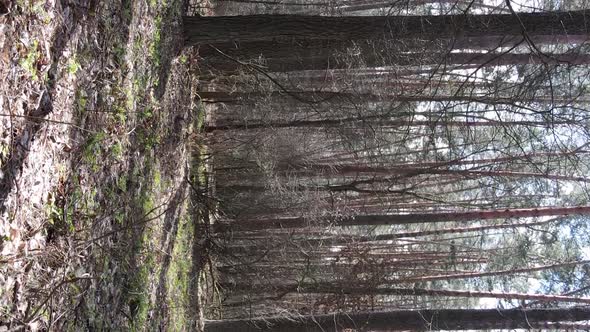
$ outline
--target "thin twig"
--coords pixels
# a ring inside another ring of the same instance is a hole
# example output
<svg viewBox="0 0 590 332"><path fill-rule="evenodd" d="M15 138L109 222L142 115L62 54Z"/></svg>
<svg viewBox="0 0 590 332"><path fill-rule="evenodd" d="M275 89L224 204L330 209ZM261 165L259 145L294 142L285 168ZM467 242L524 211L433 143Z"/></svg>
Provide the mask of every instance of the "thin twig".
<svg viewBox="0 0 590 332"><path fill-rule="evenodd" d="M45 122L51 123L58 124L68 125L78 129L84 131L91 133L95 133L94 132L87 129L81 127L73 123L69 122L47 119L42 117L23 115L0 113L0 116L7 117L14 117L23 118L40 123Z"/></svg>

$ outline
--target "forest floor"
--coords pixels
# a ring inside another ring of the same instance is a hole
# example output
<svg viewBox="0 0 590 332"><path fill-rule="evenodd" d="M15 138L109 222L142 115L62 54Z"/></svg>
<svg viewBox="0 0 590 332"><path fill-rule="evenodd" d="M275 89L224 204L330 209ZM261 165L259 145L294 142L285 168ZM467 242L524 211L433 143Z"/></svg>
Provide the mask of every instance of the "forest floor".
<svg viewBox="0 0 590 332"><path fill-rule="evenodd" d="M206 205L206 167L201 160L199 129L203 125L204 112L196 97L197 77L196 50L182 48L181 17L188 5L180 0L106 1L90 0L0 0L0 112L0 330L129 330L200 330L202 323L203 310L213 293L203 224L209 219Z"/></svg>

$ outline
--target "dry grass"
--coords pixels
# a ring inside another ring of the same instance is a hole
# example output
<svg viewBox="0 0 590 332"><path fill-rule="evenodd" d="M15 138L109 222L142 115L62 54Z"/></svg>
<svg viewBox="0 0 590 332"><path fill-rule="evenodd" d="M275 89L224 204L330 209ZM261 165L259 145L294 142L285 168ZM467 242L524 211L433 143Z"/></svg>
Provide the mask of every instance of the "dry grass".
<svg viewBox="0 0 590 332"><path fill-rule="evenodd" d="M197 80L195 71L196 57L193 50L183 50L179 27L183 4L173 0L117 1L7 0L7 12L0 17L0 76L7 78L0 83L0 213L0 321L5 327L38 330L158 330L197 330L200 310L187 308L192 298L188 285L190 265L185 262L187 251L199 256L198 244L192 235L196 218L189 206L190 188L185 180L194 172L189 138L196 129L198 106L194 103Z"/></svg>

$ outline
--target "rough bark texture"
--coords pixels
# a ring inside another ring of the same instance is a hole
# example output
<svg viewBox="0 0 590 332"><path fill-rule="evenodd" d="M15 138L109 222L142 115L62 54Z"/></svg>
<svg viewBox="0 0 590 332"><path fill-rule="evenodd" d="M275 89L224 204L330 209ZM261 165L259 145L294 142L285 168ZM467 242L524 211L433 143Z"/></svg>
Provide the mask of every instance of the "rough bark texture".
<svg viewBox="0 0 590 332"><path fill-rule="evenodd" d="M418 53L396 54L396 51L385 48L379 49L367 44L364 48L359 48L357 44L348 43L349 51L345 48L337 49L324 47L313 50L300 49L296 47L284 48L282 55L280 45L276 44L272 51L268 52L263 49L258 49L256 53L251 52L238 48L232 50L235 58L264 59L263 63L257 66L271 72L288 72L304 70L323 70L346 69L354 67L412 66L445 64L446 65L459 65L474 64L482 67L487 66L514 65L539 64L556 65L560 64L579 65L590 63L590 55L582 54L548 54L541 56L535 54L469 53L437 53L435 49L430 53ZM203 55L211 66L230 72L239 70L241 66L238 62L228 62L226 58L212 53L212 56ZM357 62L349 60L346 55L355 52L363 55ZM246 51L244 55L240 54L240 50Z"/></svg>
<svg viewBox="0 0 590 332"><path fill-rule="evenodd" d="M590 308L584 307L574 307L572 308L546 309L512 309L508 310L494 309L479 310L473 309L417 310L378 312L342 313L323 315L305 316L298 318L272 317L263 319L243 320L208 321L205 325L205 332L223 332L232 331L251 332L258 331L297 332L342 331L348 328L362 331L379 330L410 330L419 331L442 330L493 329L505 329L528 328L532 326L537 326L541 323L572 322L590 319Z"/></svg>
<svg viewBox="0 0 590 332"><path fill-rule="evenodd" d="M525 30L527 35L554 35L558 34L583 35L590 29L584 23L590 11L583 10L568 12L522 13L517 16L509 14L487 15L402 16L329 17L315 16L277 15L226 16L214 17L184 17L184 28L187 45L218 43L233 41L241 42L311 40L366 40L423 38L429 36L436 38L447 38L453 36L464 37L519 35Z"/></svg>

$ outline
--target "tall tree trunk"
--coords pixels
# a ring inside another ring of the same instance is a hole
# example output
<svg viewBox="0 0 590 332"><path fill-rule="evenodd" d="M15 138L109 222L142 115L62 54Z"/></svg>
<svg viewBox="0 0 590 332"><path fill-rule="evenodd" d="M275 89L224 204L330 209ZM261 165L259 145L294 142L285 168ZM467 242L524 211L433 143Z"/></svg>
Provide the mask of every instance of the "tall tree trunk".
<svg viewBox="0 0 590 332"><path fill-rule="evenodd" d="M362 160L355 156L361 152L365 152L365 150L357 150L350 152L344 152L354 156L352 161L357 163L347 164L342 162L338 163L341 159L327 160L320 163L280 165L276 168L293 173L304 173L309 170L312 174L323 173L350 175L357 175L365 173L370 174L381 174L389 172L393 169L414 168L422 167L428 169L461 165L471 165L479 167L487 165L502 165L514 162L524 161L532 164L539 163L548 163L555 159L550 159L555 156L559 158L590 153L590 150L585 149L590 143L586 143L574 149L565 151L544 153L533 153L516 155L504 157L481 159L469 159L466 157L460 157L452 160L431 162L395 163L389 166L373 166L360 163ZM539 161L533 161L540 158L544 158Z"/></svg>
<svg viewBox="0 0 590 332"><path fill-rule="evenodd" d="M444 280L463 279L484 277L506 275L511 275L521 273L527 273L563 267L576 266L576 265L589 264L590 260L583 260L585 261L568 262L546 265L527 268L482 272L467 272L443 275L425 276L413 277L405 278L395 282L416 282L435 281Z"/></svg>
<svg viewBox="0 0 590 332"><path fill-rule="evenodd" d="M429 38L447 38L455 36L466 37L520 35L524 29L528 35L554 35L558 34L585 35L590 30L585 23L590 14L588 10L566 12L547 12L521 13L517 16L509 14L483 15L402 16L361 16L339 17L280 15L225 16L215 17L184 17L183 24L187 45L219 43L231 41L237 42L315 40L369 40Z"/></svg>
<svg viewBox="0 0 590 332"><path fill-rule="evenodd" d="M429 310L406 310L379 312L356 312L296 317L271 317L254 319L209 321L205 322L205 332L226 332L230 331L251 332L299 332L303 331L312 332L342 331L346 329L361 329L366 331L377 330L406 330L421 331L444 330L462 330L511 329L537 327L546 323L572 322L590 320L590 307L573 307L571 308L543 309L453 309ZM552 324L553 328L560 324Z"/></svg>
<svg viewBox="0 0 590 332"><path fill-rule="evenodd" d="M390 177L377 177L376 174L388 174L384 172L380 173L367 173L372 178L364 180L356 180L349 183L327 187L328 189L337 188L344 186L344 188L357 186L361 184L394 183L403 178L408 178L421 175L432 175L436 174L443 175L460 175L460 178L477 179L475 178L492 177L521 178L540 178L550 180L572 181L584 183L590 182L590 178L576 176L572 176L556 174L551 174L528 172L519 172L502 170L484 171L460 170L455 169L411 168L401 168L390 168L388 173L393 175Z"/></svg>
<svg viewBox="0 0 590 332"><path fill-rule="evenodd" d="M534 300L539 303L551 302L578 303L590 304L590 298L582 298L569 296L557 295L529 294L520 293L500 292L467 291L465 290L443 290L415 288L378 288L373 285L339 285L332 283L321 283L317 284L300 284L291 291L301 293L356 295L383 295L416 296L433 296L456 297L481 298L510 299L526 300L530 301Z"/></svg>
<svg viewBox="0 0 590 332"><path fill-rule="evenodd" d="M449 274L433 275L419 276L413 277L411 276L395 279L390 278L385 281L379 281L371 284L372 287L385 286L389 286L399 284L409 284L419 282L456 280L498 276L507 275L513 275L554 269L558 268L576 266L590 263L589 259L584 261L578 261L553 264L517 269L502 270L482 272L465 272ZM294 292L298 289L302 289L304 293L306 288L310 292L333 292L328 290L334 288L330 284L314 283L300 283L296 284L278 284L272 289L277 292L284 293ZM224 285L227 289L244 290L258 289L262 287L267 287L266 283L259 285L250 283L246 284L242 283L236 283ZM420 263L432 263L427 259ZM340 287L342 292L346 293L345 287ZM350 294L355 293L351 287ZM366 291L369 287L362 288ZM363 283L359 279L358 283ZM382 291L387 293L387 290Z"/></svg>
<svg viewBox="0 0 590 332"><path fill-rule="evenodd" d="M235 123L215 125L209 125L204 129L208 132L223 130L245 130L269 128L306 128L339 127L349 123L351 127L356 127L365 128L369 125L378 125L382 127L402 127L425 126L452 127L502 127L515 126L546 127L549 125L570 125L574 126L580 123L574 120L568 121L553 121L549 123L546 121L501 121L497 120L477 121L450 121L406 120L392 119L391 114L379 114L375 115L368 115L355 117L313 120L298 120L287 122L275 122L277 121L246 123Z"/></svg>
<svg viewBox="0 0 590 332"><path fill-rule="evenodd" d="M268 52L261 48L256 49L253 45L246 46L255 50L248 52L245 46L231 50L235 57L244 59L261 58L265 60L257 66L269 72L289 72L307 70L347 69L354 67L419 66L431 66L440 64L451 65L465 65L474 64L482 67L515 65L538 64L556 65L560 64L575 65L581 65L590 63L590 56L585 54L549 54L545 55L509 53L505 54L499 53L437 53L436 51L425 53L410 53L400 54L386 45L375 45L375 43L357 43L353 45L343 41L338 49L331 48L327 45L312 50L302 49L298 47L283 50L278 44ZM215 53L210 57L204 54L207 63L226 72L232 72L238 70L242 67L239 63L231 62ZM362 55L356 62L346 58L349 47L354 47L354 50ZM243 52L256 54L239 54Z"/></svg>
<svg viewBox="0 0 590 332"><path fill-rule="evenodd" d="M403 238L412 238L426 236L463 233L476 232L481 232L496 229L517 228L544 225L555 220L548 220L548 221L514 224L506 223L495 225L490 225L475 227L462 227L448 228L436 230L429 230L409 232L404 232L389 234L385 234L362 236L348 236L324 238L315 238L304 240L302 242L313 245L320 243L331 245L338 245L357 244L380 241L391 241Z"/></svg>
<svg viewBox="0 0 590 332"><path fill-rule="evenodd" d="M590 215L590 206L581 206L579 207L557 207L535 208L488 210L462 211L456 212L430 213L420 213L400 214L390 215L386 214L364 215L359 215L333 221L337 226L372 225L387 225L444 222L456 221L487 220L494 219L551 216L580 215ZM228 221L219 221L216 231L220 232L229 229L236 231L249 231L278 228L297 228L304 227L310 224L310 221L303 217L292 217L290 218L255 219Z"/></svg>
<svg viewBox="0 0 590 332"><path fill-rule="evenodd" d="M454 39L451 43L452 49L474 49L495 50L502 47L506 48L510 48L523 42L523 38L522 35L512 36L499 36L489 35L491 36L469 37L462 37ZM537 45L564 44L569 44L573 43L577 44L581 44L589 40L589 36L586 34L575 35L565 34L554 34L552 35L541 35L529 36L530 41Z"/></svg>

